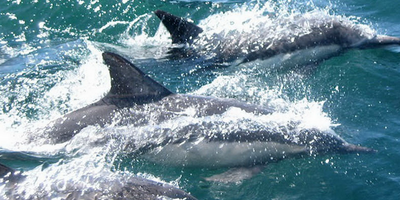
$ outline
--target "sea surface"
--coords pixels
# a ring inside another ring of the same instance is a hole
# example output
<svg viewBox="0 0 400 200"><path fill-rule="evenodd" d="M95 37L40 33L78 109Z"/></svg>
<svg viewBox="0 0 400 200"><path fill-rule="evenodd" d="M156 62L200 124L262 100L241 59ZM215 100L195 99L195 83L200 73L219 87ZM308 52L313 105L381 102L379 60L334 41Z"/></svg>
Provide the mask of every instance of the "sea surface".
<svg viewBox="0 0 400 200"><path fill-rule="evenodd" d="M48 0L44 1L0 0L0 162L24 173L27 178L16 187L14 193L23 198L61 199L63 192L77 188L84 191L100 187L101 183L126 179L132 176L139 176L173 185L189 192L198 199L249 200L274 199L305 199L309 200L334 199L373 199L400 200L400 47L394 46L374 49L350 50L319 64L307 72L290 69L282 70L273 70L269 63L256 62L230 67L214 67L203 58L166 59L167 52L171 45L169 35L153 12L159 9L190 19L204 29L206 34L216 33L229 35L231 30L239 30L245 33L256 33L258 25L267 25L277 28L269 33L278 36L286 31L284 22L296 20L300 16L308 16L310 20L320 18L336 18L362 26L366 32L400 37L400 0L321 0L305 1L261 0L257 1L233 0L196 1L192 0L120 0L116 1L84 0ZM85 128L70 141L57 145L45 144L37 137L41 128L51 121L67 113L90 104L103 97L110 88L110 78L101 56L102 51L111 51L123 55L145 72L174 92L238 99L242 101L273 108L282 114L276 116L276 122L288 120L299 121L315 128L330 129L350 143L357 144L377 150L375 154L332 154L289 159L267 164L263 171L252 178L235 183L217 183L204 181L204 177L224 172L228 169L215 169L160 166L142 159L126 156L117 136L121 133L141 135L140 130L131 131L127 128L113 127L102 128L97 126ZM1 191L0 198L7 199L5 186L0 186Z"/></svg>

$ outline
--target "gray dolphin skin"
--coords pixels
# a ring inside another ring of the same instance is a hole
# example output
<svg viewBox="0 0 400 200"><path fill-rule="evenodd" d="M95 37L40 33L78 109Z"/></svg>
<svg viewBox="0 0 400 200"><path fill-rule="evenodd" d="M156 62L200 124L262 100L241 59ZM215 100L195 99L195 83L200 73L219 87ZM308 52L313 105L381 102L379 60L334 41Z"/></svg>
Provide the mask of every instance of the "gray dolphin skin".
<svg viewBox="0 0 400 200"><path fill-rule="evenodd" d="M163 198L181 199L190 200L196 200L196 198L184 191L166 184L161 183L138 177L132 177L125 181L117 183L113 181L103 183L104 190L98 189L91 189L79 188L79 186L74 186L75 188L64 190L66 191L59 191L57 195L65 197L61 199L122 199L145 200L157 200ZM53 199L55 194L47 194L42 192L38 192L37 196L26 198L25 194L20 195L12 191L18 186L18 182L23 181L23 176L20 174L16 174L15 170L12 169L0 163L0 181L1 179L0 185L4 183L8 191L6 194L8 199Z"/></svg>
<svg viewBox="0 0 400 200"><path fill-rule="evenodd" d="M0 164L0 177L2 177L2 178L6 175L10 173L11 174L15 173L13 172L15 171L10 168L2 164Z"/></svg>
<svg viewBox="0 0 400 200"><path fill-rule="evenodd" d="M156 10L155 14L162 22L171 35L172 43L177 44L188 44L194 46L195 51L202 52L209 55L215 55L213 59L214 63L234 63L239 64L257 60L264 60L279 56L286 53L286 58L279 58L280 61L287 60L288 54L294 60L289 64L299 66L317 64L320 62L335 56L346 50L354 48L362 49L382 47L388 45L400 45L400 38L383 35L376 35L372 37L365 35L360 28L346 24L336 20L321 22L317 22L309 21L314 24L305 34L293 35L276 39L270 41L263 38L253 38L256 37L265 37L272 30L253 30L266 33L247 35L212 36L213 40L207 41L198 41L200 40L208 40L199 36L203 31L200 27L182 18L161 10ZM177 51L175 47L171 52L186 52L183 50ZM189 52L193 52L191 48Z"/></svg>
<svg viewBox="0 0 400 200"><path fill-rule="evenodd" d="M156 140L145 141L145 145L137 147L139 155L153 162L168 165L195 167L226 167L253 166L289 157L323 153L373 152L372 149L348 143L334 133L324 132L314 129L305 129L297 128L295 123L292 127L271 127L260 125L246 126L252 119L244 117L241 123L234 125L226 121L226 114L235 109L253 116L261 118L269 116L273 110L260 106L250 104L232 99L225 99L202 96L175 94L170 91L146 75L125 58L113 53L105 52L103 56L104 61L109 67L111 79L111 90L106 96L97 102L68 114L50 124L45 132L52 143L61 143L69 140L81 130L87 126L96 125L103 126L109 123L139 127L153 124L157 127L163 124L177 124L176 126L164 128L152 132ZM200 122L185 120L188 116L205 119ZM219 120L210 120L215 118Z"/></svg>
<svg viewBox="0 0 400 200"><path fill-rule="evenodd" d="M97 190L82 191L76 190L68 194L67 199L122 199L145 200L173 199L192 200L196 200L196 198L182 190L176 188L162 183L156 182L147 179L136 177L134 177L127 181L129 182L123 184L123 186L116 189L108 189L113 188L111 185L102 190L103 191Z"/></svg>
<svg viewBox="0 0 400 200"><path fill-rule="evenodd" d="M22 178L22 176L14 170L0 163L0 181L1 179L0 183L1 185L1 182L14 182Z"/></svg>

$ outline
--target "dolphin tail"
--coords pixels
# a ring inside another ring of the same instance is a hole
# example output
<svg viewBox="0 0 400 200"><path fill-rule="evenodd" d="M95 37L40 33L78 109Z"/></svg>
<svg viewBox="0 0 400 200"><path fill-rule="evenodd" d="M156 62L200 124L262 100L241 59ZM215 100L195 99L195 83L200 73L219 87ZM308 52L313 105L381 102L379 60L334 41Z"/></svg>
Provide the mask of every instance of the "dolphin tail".
<svg viewBox="0 0 400 200"><path fill-rule="evenodd" d="M193 23L190 22L182 18L161 10L158 10L154 12L159 19L160 19L171 35L172 41L172 43L177 44L182 44L187 43L191 44L193 41L203 30L199 27Z"/></svg>

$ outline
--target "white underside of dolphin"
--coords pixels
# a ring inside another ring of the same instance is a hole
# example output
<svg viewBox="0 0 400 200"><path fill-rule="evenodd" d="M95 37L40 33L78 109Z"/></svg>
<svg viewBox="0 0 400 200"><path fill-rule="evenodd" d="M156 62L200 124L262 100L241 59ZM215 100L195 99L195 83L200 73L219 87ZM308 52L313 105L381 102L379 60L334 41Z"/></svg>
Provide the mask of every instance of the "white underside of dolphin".
<svg viewBox="0 0 400 200"><path fill-rule="evenodd" d="M209 142L202 140L198 141L192 142L187 142L180 144L169 144L155 149L145 154L144 157L153 162L174 166L200 167L215 168L224 167L228 167L251 166L257 164L263 164L292 156L293 155L306 154L310 151L304 146L292 144L286 144L275 142L263 142L259 141L249 142Z"/></svg>

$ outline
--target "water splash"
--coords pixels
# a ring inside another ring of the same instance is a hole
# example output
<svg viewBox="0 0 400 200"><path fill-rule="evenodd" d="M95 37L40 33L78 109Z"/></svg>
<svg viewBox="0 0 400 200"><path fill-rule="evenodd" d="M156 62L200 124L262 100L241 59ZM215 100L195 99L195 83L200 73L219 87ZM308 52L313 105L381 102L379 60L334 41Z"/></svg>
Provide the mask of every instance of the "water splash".
<svg viewBox="0 0 400 200"><path fill-rule="evenodd" d="M78 42L78 44L69 44L71 48L62 47L65 51L52 52L48 57L40 57L46 54L35 53L42 50L37 50L33 53L27 55L30 59L24 63L29 67L18 73L7 75L2 81L1 90L3 95L1 100L4 104L0 117L0 121L5 125L1 127L8 139L1 141L1 146L5 148L16 150L19 148L24 148L24 141L21 145L16 145L28 136L28 132L33 132L37 128L47 124L49 120L54 119L66 113L84 106L100 98L107 92L110 86L110 80L107 67L102 62L101 52L88 42ZM83 48L90 52L87 57L79 48ZM83 59L83 61L78 67L74 59ZM25 60L17 59L22 62ZM30 62L29 60L34 60L34 62Z"/></svg>
<svg viewBox="0 0 400 200"><path fill-rule="evenodd" d="M126 171L125 172L119 171L115 172L112 170L113 166L107 162L105 162L106 158L100 153L102 150L98 148L94 148L91 153L72 159L64 159L49 165L41 165L30 171L23 173L25 177L23 181L18 184L9 191L6 196L14 198L29 199L58 199L71 198L71 196L79 196L80 198L106 197L114 197L126 187L131 187L134 189L142 184L144 188L150 184L155 184L159 186L164 185L178 187L177 183L173 181L168 183L161 180L149 174L143 173L136 175ZM8 191L7 186L2 191ZM149 180L154 182L145 182Z"/></svg>

